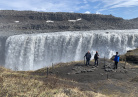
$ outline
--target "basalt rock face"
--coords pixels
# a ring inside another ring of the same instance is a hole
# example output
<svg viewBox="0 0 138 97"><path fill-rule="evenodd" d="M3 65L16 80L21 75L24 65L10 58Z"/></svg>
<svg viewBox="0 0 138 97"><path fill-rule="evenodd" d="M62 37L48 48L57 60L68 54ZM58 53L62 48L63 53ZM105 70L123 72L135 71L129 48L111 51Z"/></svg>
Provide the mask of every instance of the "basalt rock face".
<svg viewBox="0 0 138 97"><path fill-rule="evenodd" d="M126 61L129 62L138 64L138 49L134 49L136 50L132 50L128 51L125 55L126 57Z"/></svg>
<svg viewBox="0 0 138 97"><path fill-rule="evenodd" d="M91 14L71 13L67 13L57 12L56 13L50 12L41 12L27 11L23 11L5 10L1 10L0 13L0 29L4 29L21 30L37 30L56 31L68 31L87 30L91 30L116 29L136 29L138 28L137 24L138 22L135 20L125 20L121 18L112 16L113 15L109 15Z"/></svg>
<svg viewBox="0 0 138 97"><path fill-rule="evenodd" d="M138 27L138 18L133 18L135 19L128 20L132 25L133 23L133 27L136 28Z"/></svg>

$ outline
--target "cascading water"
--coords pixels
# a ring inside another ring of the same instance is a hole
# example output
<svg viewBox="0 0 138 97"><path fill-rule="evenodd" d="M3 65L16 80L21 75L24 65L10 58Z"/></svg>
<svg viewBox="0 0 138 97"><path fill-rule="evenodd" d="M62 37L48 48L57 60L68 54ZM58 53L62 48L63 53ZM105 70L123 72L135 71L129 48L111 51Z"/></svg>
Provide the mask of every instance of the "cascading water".
<svg viewBox="0 0 138 97"><path fill-rule="evenodd" d="M92 59L96 51L98 51L101 58L105 56L107 58L109 58L113 56L117 50L120 54L124 54L128 50L138 47L138 30L102 30L96 31L98 30L94 31L76 31L70 32L72 31L64 32L47 33L39 34L28 34L11 36L7 39L6 44L6 50L5 54L6 56L5 63L5 67L15 70L35 70L44 67L49 66L53 63L65 62L83 60L84 55L88 50L92 53Z"/></svg>

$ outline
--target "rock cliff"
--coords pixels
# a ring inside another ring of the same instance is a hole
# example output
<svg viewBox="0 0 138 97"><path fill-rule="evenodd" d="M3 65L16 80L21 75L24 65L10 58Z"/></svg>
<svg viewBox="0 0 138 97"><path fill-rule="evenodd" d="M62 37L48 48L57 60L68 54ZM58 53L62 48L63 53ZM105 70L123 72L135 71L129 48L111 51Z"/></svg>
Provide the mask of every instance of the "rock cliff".
<svg viewBox="0 0 138 97"><path fill-rule="evenodd" d="M40 30L53 31L68 31L87 30L95 30L114 29L138 29L137 23L138 25L138 20L137 18L129 20L124 20L124 19L119 17L115 17L111 15L92 14L73 13L69 13L57 12L56 13L52 12L43 12L27 11L23 11L5 10L1 10L0 13L0 29L5 30Z"/></svg>

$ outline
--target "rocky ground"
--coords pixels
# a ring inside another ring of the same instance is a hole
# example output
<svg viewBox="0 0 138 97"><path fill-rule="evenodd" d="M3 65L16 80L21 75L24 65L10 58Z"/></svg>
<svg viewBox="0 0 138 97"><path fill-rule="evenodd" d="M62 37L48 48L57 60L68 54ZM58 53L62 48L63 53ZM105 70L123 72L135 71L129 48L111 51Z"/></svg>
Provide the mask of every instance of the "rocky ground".
<svg viewBox="0 0 138 97"><path fill-rule="evenodd" d="M117 70L113 70L114 64L112 61L108 60L108 61L103 59L99 59L99 63L98 67L96 67L94 66L94 62L91 62L90 66L85 66L84 63L76 63L72 65L69 65L70 63L66 66L64 66L65 64L62 66L58 68L57 67L55 71L53 67L53 70L49 72L52 74L56 74L56 76L58 76L62 78L64 78L64 77L68 79L74 80L80 82L91 82L99 80L114 79L123 80L127 80L128 78L132 78L136 76L134 75L138 73L137 68L135 69L131 69L131 68L127 66L124 69L125 63L120 63L118 64L119 66Z"/></svg>
<svg viewBox="0 0 138 97"><path fill-rule="evenodd" d="M72 84L75 87L79 87L81 90L86 91L92 91L99 92L106 95L111 95L114 97L113 95L117 95L122 97L128 97L133 94L133 97L137 97L138 93L137 91L138 87L137 79L138 73L138 66L132 66L127 63L126 67L125 64L125 62L121 62L118 64L119 66L117 70L115 70L113 69L114 65L113 61L109 60L99 59L99 66L97 67L94 66L94 62L92 60L90 66L85 66L83 62L77 62L65 63L61 63L55 66L50 68L49 72L49 76L51 76L53 75L57 77L58 78L69 80L79 83L78 85ZM44 75L41 73L39 73L39 75ZM36 71L39 72L39 71L40 70ZM124 67L125 65L125 69ZM42 69L41 71L43 71ZM119 94L116 94L117 93Z"/></svg>
<svg viewBox="0 0 138 97"><path fill-rule="evenodd" d="M36 71L14 71L6 69L2 67L0 67L0 96L3 97L137 97L138 93L138 66L136 65L126 64L125 69L124 66L125 62L119 62L119 66L117 70L114 70L113 67L114 62L111 60L103 59L99 59L99 66L97 67L94 66L94 61L90 61L90 66L85 66L84 62L82 61L76 62L62 63L56 64L51 67L47 68L43 68Z"/></svg>

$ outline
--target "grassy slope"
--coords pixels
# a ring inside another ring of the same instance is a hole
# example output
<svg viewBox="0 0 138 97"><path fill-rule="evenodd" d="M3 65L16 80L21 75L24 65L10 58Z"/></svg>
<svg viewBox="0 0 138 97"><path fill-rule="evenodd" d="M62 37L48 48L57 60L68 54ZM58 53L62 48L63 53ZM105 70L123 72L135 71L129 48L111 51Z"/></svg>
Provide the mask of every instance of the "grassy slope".
<svg viewBox="0 0 138 97"><path fill-rule="evenodd" d="M77 82L70 81L61 79L59 79L53 76L49 76L48 79L45 75L41 76L35 75L36 73L40 73L38 72L17 72L6 69L2 67L0 67L0 97L13 97L17 96L22 97L66 97L70 96L71 97L86 97L90 96L99 97L106 97L101 94L97 93L95 93L92 91L80 91L79 88L71 86L64 84L65 83L70 83L68 84L76 83L77 85Z"/></svg>
<svg viewBox="0 0 138 97"><path fill-rule="evenodd" d="M137 86L137 77L131 80L125 81L118 80L114 79L103 80L92 82L86 83L75 81L72 79L68 79L63 76L63 78L59 76L60 72L55 72L59 74L58 75L51 71L53 70L51 67L49 70L51 73L50 72L48 77L47 78L46 71L47 73L46 68L41 69L36 71L13 71L0 67L0 97L17 97L15 96L24 97L104 97L108 96L113 97L119 97L117 96L124 97L136 97L138 87L134 87L136 84ZM71 67L75 66L77 64L81 64L84 62L73 62L69 63L61 63L55 66L54 66L54 71L57 71L64 68ZM88 89L86 88L90 88L90 90ZM128 91L125 90L128 89ZM87 77L87 72L86 75Z"/></svg>

